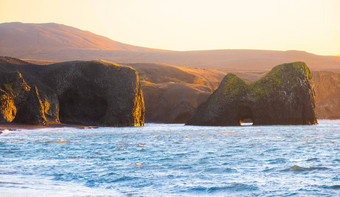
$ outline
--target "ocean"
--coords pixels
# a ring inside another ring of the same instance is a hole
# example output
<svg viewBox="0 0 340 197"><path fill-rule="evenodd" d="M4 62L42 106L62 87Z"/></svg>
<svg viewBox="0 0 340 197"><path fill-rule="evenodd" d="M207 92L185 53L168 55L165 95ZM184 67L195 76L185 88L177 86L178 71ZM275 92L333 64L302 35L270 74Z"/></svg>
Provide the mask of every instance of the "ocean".
<svg viewBox="0 0 340 197"><path fill-rule="evenodd" d="M49 128L28 130L20 129L12 131L8 130L3 131L0 136L0 196L141 196L340 196L340 120L319 120L319 125L299 126L249 126L227 127L187 126L180 124L147 124L143 127L105 128Z"/></svg>

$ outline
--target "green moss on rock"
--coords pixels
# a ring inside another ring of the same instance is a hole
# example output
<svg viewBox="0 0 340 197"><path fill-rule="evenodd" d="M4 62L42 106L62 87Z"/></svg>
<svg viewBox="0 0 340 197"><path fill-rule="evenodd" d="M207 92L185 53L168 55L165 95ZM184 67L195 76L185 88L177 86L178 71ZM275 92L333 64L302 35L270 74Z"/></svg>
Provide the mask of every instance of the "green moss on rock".
<svg viewBox="0 0 340 197"><path fill-rule="evenodd" d="M219 87L211 96L207 102L198 107L195 114L187 123L197 125L239 125L242 120L248 118L252 119L255 125L282 124L313 124L317 123L315 112L314 90L311 84L311 80L312 76L310 71L306 64L302 62L295 62L293 63L282 64L275 67L265 76L259 80L249 84L247 84L234 74L229 74L224 78Z"/></svg>
<svg viewBox="0 0 340 197"><path fill-rule="evenodd" d="M232 73L226 75L226 76L222 81L220 85L224 95L227 96L233 96L242 93L242 92L247 90L247 85L244 81L234 74L230 74Z"/></svg>

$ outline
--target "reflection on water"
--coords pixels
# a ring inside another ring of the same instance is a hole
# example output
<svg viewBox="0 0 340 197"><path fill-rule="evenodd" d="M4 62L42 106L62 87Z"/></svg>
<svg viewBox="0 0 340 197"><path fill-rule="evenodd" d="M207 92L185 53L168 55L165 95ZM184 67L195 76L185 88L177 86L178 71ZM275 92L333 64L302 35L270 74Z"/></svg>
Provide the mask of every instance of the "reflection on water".
<svg viewBox="0 0 340 197"><path fill-rule="evenodd" d="M49 196L181 196L211 195L216 196L287 196L291 195L304 196L340 196L340 121L324 121L320 120L319 125L307 126L257 126L235 127L210 127L158 124L148 124L144 127L108 128L86 129L65 128L5 131L0 134L0 196L39 196L43 194Z"/></svg>

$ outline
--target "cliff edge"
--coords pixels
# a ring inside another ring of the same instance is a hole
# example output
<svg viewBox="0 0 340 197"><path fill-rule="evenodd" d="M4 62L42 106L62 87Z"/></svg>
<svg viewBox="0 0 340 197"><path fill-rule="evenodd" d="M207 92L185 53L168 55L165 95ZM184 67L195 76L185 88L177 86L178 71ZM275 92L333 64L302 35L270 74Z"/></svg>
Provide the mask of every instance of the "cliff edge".
<svg viewBox="0 0 340 197"><path fill-rule="evenodd" d="M16 59L7 57L0 57L0 122L5 123L16 123L40 125L45 125L48 123L65 123L86 125L107 126L140 126L144 125L144 118L145 110L143 97L138 74L134 69L103 61L79 61L65 62L48 65L37 65Z"/></svg>

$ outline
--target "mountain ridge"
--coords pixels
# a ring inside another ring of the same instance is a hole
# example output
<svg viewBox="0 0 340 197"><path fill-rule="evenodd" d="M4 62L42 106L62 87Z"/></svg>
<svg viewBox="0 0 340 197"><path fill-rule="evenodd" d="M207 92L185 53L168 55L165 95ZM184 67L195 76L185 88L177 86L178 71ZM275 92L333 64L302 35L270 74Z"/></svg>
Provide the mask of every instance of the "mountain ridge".
<svg viewBox="0 0 340 197"><path fill-rule="evenodd" d="M16 42L20 42L21 45L32 47L31 45L35 44L39 47L44 49L54 47L62 47L74 49L86 49L109 50L132 51L153 51L159 49L154 49L143 47L136 46L123 43L116 41L101 35L95 34L89 31L85 31L74 27L56 23L28 23L15 22L11 23L0 23L0 43L2 44L1 48L12 48L15 41ZM16 36L17 39L10 39L8 34L12 34L9 36ZM23 34L27 33L32 34L28 36Z"/></svg>
<svg viewBox="0 0 340 197"><path fill-rule="evenodd" d="M323 56L301 51L291 50L287 51L267 50L245 49L226 49L206 50L184 51L171 51L134 46L115 41L103 36L69 26L53 23L40 24L30 23L16 23L4 23L0 24L0 55L14 57L22 59L30 59L60 61L81 60L104 59L110 61L122 63L161 63L198 68L211 68L221 70L225 72L236 71L268 71L274 66L280 64L289 62L302 61L306 62L313 71L340 71L340 56Z"/></svg>

